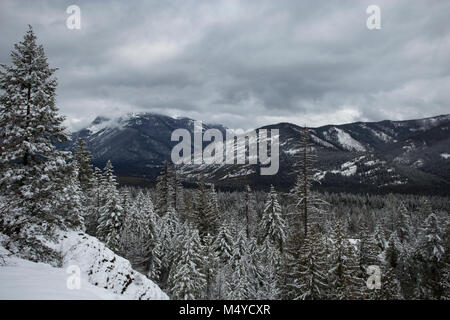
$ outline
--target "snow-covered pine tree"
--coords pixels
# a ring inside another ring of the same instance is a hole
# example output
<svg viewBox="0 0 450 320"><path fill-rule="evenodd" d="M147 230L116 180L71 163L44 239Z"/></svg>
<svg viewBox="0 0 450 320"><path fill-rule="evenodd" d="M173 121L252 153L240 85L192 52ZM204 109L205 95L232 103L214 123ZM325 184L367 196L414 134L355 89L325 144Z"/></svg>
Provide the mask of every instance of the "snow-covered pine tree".
<svg viewBox="0 0 450 320"><path fill-rule="evenodd" d="M172 167L170 171L169 182L169 205L173 206L173 207L177 212L180 216L184 215L184 192L182 184L180 180L176 169Z"/></svg>
<svg viewBox="0 0 450 320"><path fill-rule="evenodd" d="M136 245L139 234L139 230L137 230L138 220L137 206L133 204L138 201L130 199L131 195L127 192L124 194L122 194L122 205L123 223L121 236L120 241L120 255L129 260L134 267L135 265L135 254Z"/></svg>
<svg viewBox="0 0 450 320"><path fill-rule="evenodd" d="M379 258L380 250L378 245L373 234L369 232L369 230L366 224L362 223L360 227L359 238L360 236L359 249L359 258L360 268L364 275L368 266L373 265L380 265L380 260Z"/></svg>
<svg viewBox="0 0 450 320"><path fill-rule="evenodd" d="M12 66L1 65L0 78L0 89L2 93L0 97L0 138L2 142L0 146L0 189L2 194L9 206L9 215L3 219L4 223L14 225L39 220L59 224L63 221L60 216L64 212L57 210L59 206L67 206L67 196L60 198L60 193L68 179L60 173L69 170L67 162L70 153L57 150L54 144L65 141L69 138L69 134L63 125L64 117L58 114L55 98L57 81L54 75L56 69L49 67L43 46L36 43L36 37L30 25L23 40L15 45L11 54Z"/></svg>
<svg viewBox="0 0 450 320"><path fill-rule="evenodd" d="M158 272L159 276L159 283L161 287L166 288L170 272L176 259L179 254L179 250L183 245L183 239L179 238L184 235L184 229L181 228L177 213L173 207L169 207L166 213L161 218L157 220L157 229L159 232L157 236L158 241L155 249L155 253L159 254L160 268Z"/></svg>
<svg viewBox="0 0 450 320"><path fill-rule="evenodd" d="M389 239L385 253L385 259L390 268L396 270L398 263L401 248L401 244L397 236L397 232L395 231L390 235Z"/></svg>
<svg viewBox="0 0 450 320"><path fill-rule="evenodd" d="M214 247L214 237L208 234L203 239L203 250L202 255L201 272L205 275L206 287L204 298L210 300L214 297L214 293L216 282L216 278L219 265L219 259L218 254Z"/></svg>
<svg viewBox="0 0 450 320"><path fill-rule="evenodd" d="M358 299L361 295L361 286L364 285L362 279L358 277L359 267L356 262L355 255L349 242L345 226L342 220L338 219L334 226L331 238L330 268L329 273L329 298L339 300Z"/></svg>
<svg viewBox="0 0 450 320"><path fill-rule="evenodd" d="M401 284L402 294L406 299L415 298L415 290L417 286L417 279L419 271L418 267L414 261L415 250L410 244L410 243L405 241L405 242L399 244L399 251L396 270L397 272L397 276Z"/></svg>
<svg viewBox="0 0 450 320"><path fill-rule="evenodd" d="M316 220L320 219L324 212L323 207L329 204L316 193L311 191L312 183L314 180L314 166L316 162L316 156L313 152L310 142L309 129L304 127L300 138L301 150L296 161L295 166L297 173L296 183L290 193L293 199L295 209L292 214L294 218L292 223L298 228L298 232L300 232L301 224L299 217L302 217L303 223L303 231L306 236L311 219Z"/></svg>
<svg viewBox="0 0 450 320"><path fill-rule="evenodd" d="M443 233L439 219L435 213L431 211L424 223L418 244L417 253L416 257L421 269L418 287L419 294L421 298L425 298L440 299L444 293L443 271L445 266L444 263L444 250Z"/></svg>
<svg viewBox="0 0 450 320"><path fill-rule="evenodd" d="M119 253L120 247L120 240L122 231L123 219L123 210L119 193L117 189L117 185L116 178L113 171L113 167L111 161L108 161L104 170L104 193L105 199L103 204L100 209L99 220L97 231L97 237L104 242L112 250Z"/></svg>
<svg viewBox="0 0 450 320"><path fill-rule="evenodd" d="M293 285L296 280L296 270L298 262L300 259L301 246L308 232L308 226L313 225L321 220L326 211L324 209L328 204L315 192L311 190L312 184L314 180L314 166L316 162L316 156L312 151L312 147L310 143L309 129L305 126L300 137L300 143L301 151L295 160L295 168L297 173L295 185L290 192L290 196L293 202L293 207L287 215L289 228L284 252L281 258L282 262L280 266L278 281L281 299L293 299L299 296Z"/></svg>
<svg viewBox="0 0 450 320"><path fill-rule="evenodd" d="M202 173L199 183L199 187L197 193L195 208L196 223L199 231L200 237L202 237L209 233L213 234L212 230L215 223L210 220L209 212L208 199L208 193L205 186L203 174Z"/></svg>
<svg viewBox="0 0 450 320"><path fill-rule="evenodd" d="M159 241L158 237L159 231L158 229L159 225L157 221L159 218L156 214L154 208L153 203L149 195L144 194L143 206L142 210L143 218L143 222L146 229L144 244L143 257L143 262L145 267L145 271L148 276L153 279L157 278L160 267L161 262L159 258L159 247L158 245Z"/></svg>
<svg viewBox="0 0 450 320"><path fill-rule="evenodd" d="M399 208L399 219L397 227L397 232L399 240L402 243L410 241L410 240L412 236L412 232L411 219L408 211L404 203L402 202L401 201Z"/></svg>
<svg viewBox="0 0 450 320"><path fill-rule="evenodd" d="M384 231L384 225L383 227L382 219L378 219L375 226L374 234L374 238L380 251L381 252L385 250L386 246L386 237Z"/></svg>
<svg viewBox="0 0 450 320"><path fill-rule="evenodd" d="M281 207L278 202L278 197L273 185L272 185L266 202L263 215L260 224L261 239L260 242L264 242L268 238L272 241L281 253L286 239L286 225L281 212Z"/></svg>
<svg viewBox="0 0 450 320"><path fill-rule="evenodd" d="M78 166L78 179L82 190L85 194L89 195L89 193L93 187L93 176L94 172L93 167L91 163L92 159L92 155L87 149L85 141L80 137L78 141L78 145L76 148L74 153L73 160L77 162Z"/></svg>
<svg viewBox="0 0 450 320"><path fill-rule="evenodd" d="M230 231L230 227L226 224L222 224L219 229L219 232L214 242L214 246L222 263L227 264L233 256L233 251L234 243L233 238Z"/></svg>
<svg viewBox="0 0 450 320"><path fill-rule="evenodd" d="M191 223L195 223L196 219L195 218L193 206L192 197L192 191L185 189L183 190L184 206L183 215L181 215L181 218L182 222L183 222L187 221Z"/></svg>
<svg viewBox="0 0 450 320"><path fill-rule="evenodd" d="M252 245L250 252L253 259L251 266L251 274L252 278L251 281L253 285L255 293L253 299L257 299L261 300L267 299L271 300L279 298L279 291L277 286L278 280L278 269L280 265L280 252L268 238L259 247L259 249L256 241L252 241Z"/></svg>
<svg viewBox="0 0 450 320"><path fill-rule="evenodd" d="M156 191L156 200L155 207L156 211L160 216L164 215L167 211L169 206L170 199L169 194L170 175L169 168L169 163L165 159L163 169L160 174L157 178Z"/></svg>
<svg viewBox="0 0 450 320"><path fill-rule="evenodd" d="M283 300L292 300L299 294L293 284L296 280L297 275L298 263L302 249L301 247L304 241L303 233L298 233L298 227L289 228L286 248L280 256L280 264L277 273L277 286L279 293L279 297Z"/></svg>
<svg viewBox="0 0 450 320"><path fill-rule="evenodd" d="M130 260L135 267L143 272L153 279L157 278L160 263L158 255L154 252L157 246L156 214L154 212L153 205L150 198L141 191L139 191L136 197L133 201L128 197L128 201L121 206L127 208L125 218L121 239L121 251L124 257Z"/></svg>
<svg viewBox="0 0 450 320"><path fill-rule="evenodd" d="M86 232L87 233L93 236L97 235L98 222L100 217L100 213L105 201L105 191L104 186L105 184L104 177L100 169L96 167L93 173L93 180L92 184L91 197L90 201L91 205L86 208L86 214L85 218Z"/></svg>
<svg viewBox="0 0 450 320"><path fill-rule="evenodd" d="M84 195L78 179L78 162L73 162L68 166L66 166L64 171L60 171L61 180L66 182L65 184L60 186L59 196L60 200L60 204L57 208L62 216L65 225L75 229L85 229L84 222L85 209L83 206L83 201Z"/></svg>
<svg viewBox="0 0 450 320"><path fill-rule="evenodd" d="M294 283L291 285L295 292L294 299L297 300L312 300L325 299L327 292L327 267L326 263L324 239L320 233L317 226L314 226L307 234L302 243L297 267L294 271L295 277Z"/></svg>
<svg viewBox="0 0 450 320"><path fill-rule="evenodd" d="M157 179L155 198L156 198L155 206L155 210L158 214L160 216L164 215L167 211L169 207L173 207L178 214L183 214L184 209L183 192L183 188L176 171L169 163L166 159L164 162L163 169Z"/></svg>
<svg viewBox="0 0 450 320"><path fill-rule="evenodd" d="M238 259L233 261L231 277L228 279L226 287L227 288L226 297L229 300L248 300L252 294L251 289L251 282L249 272L249 256L246 254Z"/></svg>
<svg viewBox="0 0 450 320"><path fill-rule="evenodd" d="M236 240L234 241L233 250L233 255L232 260L237 261L242 259L248 254L249 250L249 242L243 229L242 229L237 232L236 236Z"/></svg>
<svg viewBox="0 0 450 320"><path fill-rule="evenodd" d="M248 299L253 295L251 281L251 269L250 264L252 263L245 231L244 230L240 230L237 235L237 239L233 248L233 256L230 262L232 272L231 277L227 282L227 293L226 295L227 299L240 300L244 300Z"/></svg>
<svg viewBox="0 0 450 320"><path fill-rule="evenodd" d="M214 185L212 185L210 190L209 193L208 201L207 214L207 219L209 222L209 230L210 234L215 235L217 234L220 220L220 215L218 202L217 197L217 193L216 193Z"/></svg>
<svg viewBox="0 0 450 320"><path fill-rule="evenodd" d="M175 267L171 270L169 278L171 297L178 300L193 300L203 298L206 285L205 275L201 271L201 255L202 249L198 231L190 225L187 224L182 228L186 230L181 253L181 256L177 262Z"/></svg>
<svg viewBox="0 0 450 320"><path fill-rule="evenodd" d="M243 208L242 208L244 219L245 217L246 230L246 234L248 239L253 234L254 228L253 224L255 221L255 199L251 189L249 185L246 185L244 190L243 201Z"/></svg>
<svg viewBox="0 0 450 320"><path fill-rule="evenodd" d="M450 300L450 220L447 219L447 220L445 224L445 229L443 238L444 246L444 255L443 260L442 281L443 293L441 298L446 300Z"/></svg>

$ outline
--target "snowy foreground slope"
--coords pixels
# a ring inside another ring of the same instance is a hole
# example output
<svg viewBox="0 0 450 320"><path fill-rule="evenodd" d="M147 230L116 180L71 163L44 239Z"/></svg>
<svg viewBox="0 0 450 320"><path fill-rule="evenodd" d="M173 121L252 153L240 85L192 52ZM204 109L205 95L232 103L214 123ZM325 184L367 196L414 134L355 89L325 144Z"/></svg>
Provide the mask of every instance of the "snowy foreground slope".
<svg viewBox="0 0 450 320"><path fill-rule="evenodd" d="M147 300L168 299L167 295L154 283L143 275L133 270L129 261L115 254L95 238L80 232L72 231L68 232L60 232L56 242L46 242L47 246L53 248L61 254L62 259L61 264L62 268L54 267L44 263L37 263L19 258L13 247L8 250L3 246L8 242L8 237L0 233L0 286L0 299L143 299ZM69 289L67 282L73 274L66 273L70 265L75 269L80 268L80 289Z"/></svg>

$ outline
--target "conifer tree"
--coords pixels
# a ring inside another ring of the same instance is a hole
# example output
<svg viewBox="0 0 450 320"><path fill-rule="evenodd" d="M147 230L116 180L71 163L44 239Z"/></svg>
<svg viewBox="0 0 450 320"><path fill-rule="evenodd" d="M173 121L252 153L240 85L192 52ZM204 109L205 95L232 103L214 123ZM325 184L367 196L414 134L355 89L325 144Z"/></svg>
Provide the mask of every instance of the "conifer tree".
<svg viewBox="0 0 450 320"><path fill-rule="evenodd" d="M360 295L360 287L363 283L360 278L357 277L358 273L358 267L353 250L348 240L344 224L341 219L338 219L334 227L331 239L332 247L330 256L330 264L331 268L329 274L330 280L329 284L331 291L330 299L357 299Z"/></svg>
<svg viewBox="0 0 450 320"><path fill-rule="evenodd" d="M184 208L185 204L184 199L184 193L183 186L180 180L176 169L172 167L171 173L169 177L169 205L173 206L173 208L177 211L179 215L183 215L184 213Z"/></svg>
<svg viewBox="0 0 450 320"><path fill-rule="evenodd" d="M214 294L214 287L216 283L216 277L218 269L219 259L218 254L214 247L214 237L208 234L203 240L203 250L202 255L201 272L205 275L205 279L206 283L205 286L206 288L204 298L209 300L213 298Z"/></svg>
<svg viewBox="0 0 450 320"><path fill-rule="evenodd" d="M224 224L220 227L218 234L214 243L214 246L219 256L221 262L227 264L233 256L233 251L234 243L233 238L230 232L229 226L228 226Z"/></svg>
<svg viewBox="0 0 450 320"><path fill-rule="evenodd" d="M196 222L196 218L193 211L194 211L193 207L192 196L191 192L185 189L183 192L184 204L184 209L183 213L184 213L181 217L183 222L187 221L191 223L195 223Z"/></svg>
<svg viewBox="0 0 450 320"><path fill-rule="evenodd" d="M380 265L380 261L378 255L380 254L380 250L375 239L374 235L370 233L365 223L362 223L360 230L359 255L359 261L361 270L364 274L367 267L371 265Z"/></svg>
<svg viewBox="0 0 450 320"><path fill-rule="evenodd" d="M244 190L243 213L245 220L246 228L246 232L247 238L251 238L250 237L253 232L253 229L252 224L254 223L255 217L255 200L251 189L249 185L246 185Z"/></svg>
<svg viewBox="0 0 450 320"><path fill-rule="evenodd" d="M401 245L399 240L397 236L397 232L393 232L389 238L389 240L387 246L385 255L386 261L390 267L391 268L395 270L397 267L399 259L400 251L400 247Z"/></svg>
<svg viewBox="0 0 450 320"><path fill-rule="evenodd" d="M155 252L157 245L156 215L154 212L153 205L150 198L145 195L142 191L139 191L133 202L128 195L128 200L123 203L122 207L127 208L125 218L121 239L121 251L125 257L129 259L133 264L141 269L153 279L157 277L159 269L159 257Z"/></svg>
<svg viewBox="0 0 450 320"><path fill-rule="evenodd" d="M104 205L106 193L104 187L105 184L104 177L100 169L96 167L94 170L90 203L92 204L85 209L87 210L85 219L86 229L87 233L93 236L97 236L98 221L99 223L101 209Z"/></svg>
<svg viewBox="0 0 450 320"><path fill-rule="evenodd" d="M450 222L448 219L445 224L445 230L443 238L444 246L444 251L442 277L442 284L443 292L441 298L441 299L450 300Z"/></svg>
<svg viewBox="0 0 450 320"><path fill-rule="evenodd" d="M91 163L92 159L91 153L87 150L85 141L81 138L79 138L78 145L75 150L74 157L73 155L73 160L77 162L78 168L78 178L82 191L87 194L89 193L93 186L93 175L94 171Z"/></svg>
<svg viewBox="0 0 450 320"><path fill-rule="evenodd" d="M72 170L67 163L70 153L57 150L54 144L65 141L69 138L69 134L63 125L64 117L58 114L55 97L56 93L57 81L54 75L56 69L49 67L43 46L36 43L36 37L30 25L23 40L15 45L11 54L12 66L1 65L0 76L0 135L0 189L9 205L9 218L8 223L23 223L27 221L44 220L57 224L65 220L58 217L62 213L57 206L67 207L67 201L71 202L75 199L68 200L67 195L60 198L60 193L67 181L66 176L60 173Z"/></svg>
<svg viewBox="0 0 450 320"><path fill-rule="evenodd" d="M230 300L248 300L251 295L251 282L249 274L249 258L247 254L246 254L233 261L232 270L231 276L227 282L227 293L226 297Z"/></svg>
<svg viewBox="0 0 450 320"><path fill-rule="evenodd" d="M295 291L294 300L310 300L325 299L327 292L327 270L324 246L324 241L318 230L317 226L314 226L307 234L302 244L298 264L297 270L295 270L295 280L292 286Z"/></svg>
<svg viewBox="0 0 450 320"><path fill-rule="evenodd" d="M212 233L212 228L213 226L210 220L209 212L208 199L208 193L205 186L203 175L201 175L197 195L195 207L196 218L196 222L201 237L202 237L209 233Z"/></svg>
<svg viewBox="0 0 450 320"><path fill-rule="evenodd" d="M120 247L120 239L122 231L123 218L121 200L117 188L116 178L113 171L113 166L109 160L104 170L104 179L105 201L103 205L100 209L99 224L97 230L97 235L100 240L104 241L107 246L112 250L119 253Z"/></svg>
<svg viewBox="0 0 450 320"><path fill-rule="evenodd" d="M184 232L181 227L178 215L173 207L169 207L166 213L158 220L157 229L159 233L157 237L158 239L156 250L159 254L160 267L159 274L159 284L164 288L166 287L169 275L175 261L179 253L179 248L182 248L183 244L183 239L180 239L180 233Z"/></svg>
<svg viewBox="0 0 450 320"><path fill-rule="evenodd" d="M406 207L403 201L400 205L399 210L399 214L398 233L398 237L400 242L402 243L410 241L410 240L412 236L412 229L410 216Z"/></svg>
<svg viewBox="0 0 450 320"><path fill-rule="evenodd" d="M167 160L165 160L163 169L157 179L156 190L156 200L155 207L156 211L160 216L164 215L167 211L170 204L170 197L169 193L170 189L170 173L169 164Z"/></svg>
<svg viewBox="0 0 450 320"><path fill-rule="evenodd" d="M65 179L66 183L62 185L59 192L60 202L58 209L64 220L64 225L77 229L82 230L85 228L84 223L85 208L83 206L83 193L77 178L78 170L77 162L73 162L70 166L65 166L66 170L60 172L62 181Z"/></svg>
<svg viewBox="0 0 450 320"><path fill-rule="evenodd" d="M212 235L216 235L218 231L217 229L218 229L220 219L219 204L218 206L217 195L214 185L213 184L209 192L209 194L207 212L207 219L209 226L208 230Z"/></svg>
<svg viewBox="0 0 450 320"><path fill-rule="evenodd" d="M262 237L261 242L264 242L267 237L277 246L278 250L282 251L284 243L286 239L286 234L285 232L286 226L281 214L281 207L278 202L278 197L276 191L272 185L265 205L263 216L262 216L260 229L262 233L261 236Z"/></svg>
<svg viewBox="0 0 450 320"><path fill-rule="evenodd" d="M253 255L254 260L251 265L253 281L253 285L255 293L253 299L267 299L271 300L279 298L279 290L277 285L278 281L278 273L280 265L280 251L274 246L272 242L267 239L257 248L257 241L253 241L253 246L250 251Z"/></svg>
<svg viewBox="0 0 450 320"><path fill-rule="evenodd" d="M190 300L199 299L203 297L206 284L205 276L201 271L201 264L200 266L201 258L200 253L202 249L199 245L201 245L197 230L187 225L187 238L183 241L184 243L180 258L176 264L176 267L171 270L169 281L171 289L171 295L173 299L184 300Z"/></svg>
<svg viewBox="0 0 450 320"><path fill-rule="evenodd" d="M380 252L385 250L386 244L386 239L384 231L384 228L382 223L381 220L378 220L375 226L374 235L374 239L378 247Z"/></svg>
<svg viewBox="0 0 450 320"><path fill-rule="evenodd" d="M230 278L227 282L227 299L243 300L248 299L255 293L252 292L250 268L251 262L247 240L244 229L238 232L234 247L233 248L233 256L229 263L231 267L232 273Z"/></svg>
<svg viewBox="0 0 450 320"><path fill-rule="evenodd" d="M306 236L311 217L315 223L324 214L323 206L329 205L316 193L311 191L312 184L314 180L314 165L316 162L317 156L312 151L312 147L309 141L309 130L306 126L303 130L300 138L301 150L295 166L297 173L296 183L290 193L294 201L295 212L293 212L294 218L293 224L298 228L297 232L299 232L300 224L299 218L301 215L303 222L303 231Z"/></svg>
<svg viewBox="0 0 450 320"><path fill-rule="evenodd" d="M423 226L418 245L417 259L420 264L421 268L420 276L418 286L419 294L422 298L427 297L438 299L440 299L444 292L443 280L444 260L444 243L442 237L443 233L441 228L441 224L436 214L431 211Z"/></svg>

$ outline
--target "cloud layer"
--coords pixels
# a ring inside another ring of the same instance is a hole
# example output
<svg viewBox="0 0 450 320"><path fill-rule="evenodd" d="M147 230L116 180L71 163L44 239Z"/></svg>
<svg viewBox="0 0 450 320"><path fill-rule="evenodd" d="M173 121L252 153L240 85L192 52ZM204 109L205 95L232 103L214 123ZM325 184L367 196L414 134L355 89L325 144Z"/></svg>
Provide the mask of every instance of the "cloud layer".
<svg viewBox="0 0 450 320"><path fill-rule="evenodd" d="M448 23L449 1L443 1L326 1L256 1L220 0L116 1L78 1L81 11L81 30L66 29L67 8L73 1L22 1L2 0L0 4L0 63L10 63L9 54L13 44L21 40L28 24L33 25L39 40L44 45L51 64L59 68L58 104L73 130L86 125L97 115L114 116L128 112L152 111L173 116L186 116L231 127L246 129L283 121L314 126L332 123L418 118L450 112L450 29ZM368 30L366 9L371 3L381 7L381 30Z"/></svg>

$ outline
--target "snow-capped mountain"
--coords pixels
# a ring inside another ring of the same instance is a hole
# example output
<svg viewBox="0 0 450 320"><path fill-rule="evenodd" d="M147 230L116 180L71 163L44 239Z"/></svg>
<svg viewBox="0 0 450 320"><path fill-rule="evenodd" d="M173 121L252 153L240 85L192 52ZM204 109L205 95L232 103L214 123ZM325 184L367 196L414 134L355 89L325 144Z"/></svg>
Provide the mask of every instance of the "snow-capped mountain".
<svg viewBox="0 0 450 320"><path fill-rule="evenodd" d="M73 133L71 142L62 147L72 149L80 137L86 141L88 149L92 152L94 165L100 168L104 167L107 160L111 160L119 176L147 177L152 178L159 173L164 160L170 160L171 148L178 143L171 141L171 135L174 130L179 128L186 129L193 134L194 128L194 120L187 118L174 118L152 113L143 113L139 114L131 113L121 117L110 119L103 117L97 117L90 126L77 132ZM226 128L220 125L212 125L204 124L204 129L215 128L225 133Z"/></svg>
<svg viewBox="0 0 450 320"><path fill-rule="evenodd" d="M425 119L401 121L359 122L341 125L329 125L309 129L310 141L318 156L316 179L320 188L331 191L415 192L448 193L450 187L450 114ZM186 118L173 118L156 114L142 113L144 114L132 114L116 119L97 118L89 127L73 134L73 144L79 136L84 138L93 154L93 159L96 166L103 167L106 160L111 159L119 176L147 177L153 180L160 170L163 161L170 158L172 147L178 142L171 142L170 137L173 130L181 127L193 133L194 120ZM258 165L186 165L179 167L183 177L188 181L197 179L200 172L204 174L206 179L222 187L236 188L248 183L254 186L264 186L274 184L281 188L289 188L293 183L295 176L292 169L293 159L300 149L301 127L290 123L280 123L259 128L263 129L279 129L280 149L280 169L276 176L260 176ZM204 129L216 128L225 133L226 128L220 125L204 125Z"/></svg>

